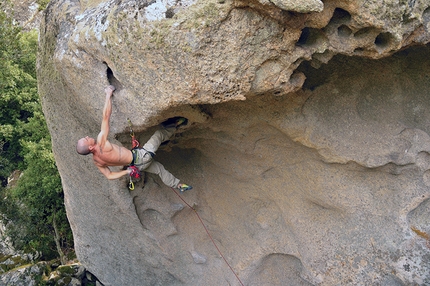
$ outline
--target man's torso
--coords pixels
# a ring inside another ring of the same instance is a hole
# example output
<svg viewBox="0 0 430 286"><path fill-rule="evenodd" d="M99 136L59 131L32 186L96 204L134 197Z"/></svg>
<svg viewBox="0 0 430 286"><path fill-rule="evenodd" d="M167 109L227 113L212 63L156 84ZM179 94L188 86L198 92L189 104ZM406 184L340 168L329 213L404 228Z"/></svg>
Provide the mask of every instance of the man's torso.
<svg viewBox="0 0 430 286"><path fill-rule="evenodd" d="M124 147L119 146L111 143L107 141L103 149L101 150L100 146L97 146L96 150L93 154L93 159L96 165L103 167L106 166L120 166L129 165L133 158L131 151Z"/></svg>

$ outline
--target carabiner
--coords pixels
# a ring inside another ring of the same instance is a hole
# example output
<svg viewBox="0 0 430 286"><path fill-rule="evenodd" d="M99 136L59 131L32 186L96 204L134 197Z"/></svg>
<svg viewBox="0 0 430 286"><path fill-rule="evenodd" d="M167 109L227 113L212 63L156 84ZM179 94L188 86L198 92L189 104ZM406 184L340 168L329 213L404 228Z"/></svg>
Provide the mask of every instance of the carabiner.
<svg viewBox="0 0 430 286"><path fill-rule="evenodd" d="M128 187L130 191L133 191L135 187L134 188L134 184L130 176L130 180L128 186Z"/></svg>

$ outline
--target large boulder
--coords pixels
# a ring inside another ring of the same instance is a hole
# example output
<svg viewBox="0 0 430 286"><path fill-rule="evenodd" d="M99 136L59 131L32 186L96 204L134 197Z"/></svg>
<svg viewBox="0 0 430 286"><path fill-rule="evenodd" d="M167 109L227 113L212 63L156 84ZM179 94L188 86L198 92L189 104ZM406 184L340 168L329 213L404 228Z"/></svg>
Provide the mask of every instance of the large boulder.
<svg viewBox="0 0 430 286"><path fill-rule="evenodd" d="M46 11L41 27L38 72L40 95L53 142L53 148L63 183L67 213L74 235L76 252L80 261L106 285L297 285L422 285L430 283L430 191L430 95L429 76L430 72L429 41L430 1L347 1L343 0L311 1L239 1L224 0L154 1L52 0ZM193 190L178 196L155 176L149 175L130 193L127 188L128 178L108 182L94 165L91 158L76 154L75 141L86 135L96 137L99 132L104 101L104 86L115 84L110 140L129 147L128 117L140 141L144 142L161 122L176 115L189 118L189 124L157 152L156 159L181 180L194 186Z"/></svg>

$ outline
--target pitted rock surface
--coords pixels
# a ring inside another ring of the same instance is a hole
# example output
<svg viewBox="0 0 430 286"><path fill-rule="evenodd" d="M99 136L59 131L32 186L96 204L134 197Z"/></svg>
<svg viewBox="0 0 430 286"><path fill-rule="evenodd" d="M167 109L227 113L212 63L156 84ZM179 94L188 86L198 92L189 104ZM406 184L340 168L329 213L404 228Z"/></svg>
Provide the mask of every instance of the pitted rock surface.
<svg viewBox="0 0 430 286"><path fill-rule="evenodd" d="M429 39L430 1L341 1L223 1L101 1L52 0L46 11L41 27L38 77L43 106L53 140L53 148L63 183L67 213L73 230L78 258L105 285L241 285L248 285L430 285L430 222L428 218L430 191ZM162 121L175 116L185 116L190 122L158 151L156 157L169 171L194 188L180 196L195 209L190 208L155 176L147 175L131 193L127 189L128 178L108 182L89 158L76 155L75 142L85 135L96 137L99 132L104 101L104 86L115 84L110 141L130 147L128 117L141 143L145 142ZM198 213L222 253L240 280L236 278L215 248L193 210Z"/></svg>

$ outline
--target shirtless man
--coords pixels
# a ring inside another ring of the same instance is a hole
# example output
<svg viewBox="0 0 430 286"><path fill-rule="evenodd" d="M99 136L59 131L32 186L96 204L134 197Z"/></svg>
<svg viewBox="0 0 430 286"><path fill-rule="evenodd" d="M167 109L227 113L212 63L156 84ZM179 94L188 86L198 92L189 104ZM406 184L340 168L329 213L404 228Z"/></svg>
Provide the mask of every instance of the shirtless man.
<svg viewBox="0 0 430 286"><path fill-rule="evenodd" d="M170 187L185 191L191 189L192 187L182 183L170 173L158 162L151 159L161 143L169 138L174 132L175 128L165 128L156 131L149 141L144 146L144 148L135 149L131 151L124 147L112 143L107 140L109 132L109 122L112 110L112 97L115 87L111 85L105 88L106 95L102 121L101 130L97 137L97 140L87 136L78 140L76 149L79 154L84 155L93 154L93 159L94 163L103 175L109 180L116 179L129 174L134 170L131 167L125 170L117 171L111 171L109 166L123 166L130 165L135 166L140 170L145 171L159 175L163 182Z"/></svg>

